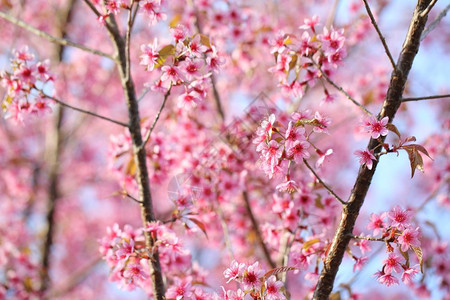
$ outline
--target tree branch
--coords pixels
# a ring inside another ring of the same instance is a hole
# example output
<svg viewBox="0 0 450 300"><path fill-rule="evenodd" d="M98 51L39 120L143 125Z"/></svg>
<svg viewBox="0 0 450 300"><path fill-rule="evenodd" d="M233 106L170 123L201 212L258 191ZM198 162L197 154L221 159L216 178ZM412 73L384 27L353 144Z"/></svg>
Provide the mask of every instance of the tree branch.
<svg viewBox="0 0 450 300"><path fill-rule="evenodd" d="M449 3L443 10L436 18L424 31L421 36L421 41L426 38L426 37L440 22L446 15L447 13L450 9L450 4Z"/></svg>
<svg viewBox="0 0 450 300"><path fill-rule="evenodd" d="M71 41L64 38L55 37L30 25L29 25L18 19L5 13L0 11L0 17L36 35L44 38L50 41L50 42L59 44L65 46L69 46L77 48L87 52L114 60L114 58L110 55L101 51L99 51Z"/></svg>
<svg viewBox="0 0 450 300"><path fill-rule="evenodd" d="M379 162L375 161L371 170L363 166L360 167L359 172L347 204L343 206L340 223L337 229L324 262L324 265L314 292L313 299L317 299L324 300L328 298L333 288L335 278L351 237L356 220L363 204L378 163ZM392 122L401 103L402 96L413 61L419 49L420 43L420 38L425 26L427 19L427 13L422 17L422 13L429 7L431 0L419 0L413 14L407 34L398 60L396 64L397 68L393 70L385 101L379 114L379 118L388 117L390 122ZM375 155L382 150L379 144L384 142L385 136L378 140L374 139L370 139L368 146L368 150L374 150Z"/></svg>
<svg viewBox="0 0 450 300"><path fill-rule="evenodd" d="M347 203L343 200L323 181L315 171L309 164L306 159L303 159L303 161L307 167L313 174L317 179L331 195L333 195L341 204L345 205Z"/></svg>
<svg viewBox="0 0 450 300"><path fill-rule="evenodd" d="M149 173L148 175L146 152L145 147L140 147L143 142L141 131L141 124L138 101L133 80L131 74L131 67L127 51L130 45L126 45L126 40L120 34L117 24L113 15L110 15L106 20L106 27L118 54L117 66L128 109L129 123L129 127L133 148L134 158L136 165L136 179L138 187L142 221L145 227L148 223L156 221L153 207L153 203L150 186ZM158 250L152 252L149 262L151 271L150 276L152 281L154 297L157 300L165 300L165 286L159 256ZM146 245L147 249L153 249L158 238L150 234L149 232L145 232ZM88 0L84 2L90 3Z"/></svg>
<svg viewBox="0 0 450 300"><path fill-rule="evenodd" d="M373 15L367 0L363 0L366 10L373 25L382 43L386 53L392 66L395 71L396 67L394 60L386 42L384 37L381 32Z"/></svg>
<svg viewBox="0 0 450 300"><path fill-rule="evenodd" d="M369 237L362 236L348 235L352 238L355 239L359 239L371 241L380 241L384 242L387 240L383 238L379 238Z"/></svg>
<svg viewBox="0 0 450 300"><path fill-rule="evenodd" d="M55 226L55 215L56 205L60 195L60 159L63 148L62 133L62 125L64 117L64 109L60 105L56 110L53 121L53 125L48 136L48 143L45 150L46 158L48 165L48 178L46 212L46 225L44 241L41 247L41 263L40 286L40 291L44 293L51 285L51 281L49 276L51 265L51 252L53 245ZM71 21L76 0L69 0L67 6L64 11L57 12L60 17L59 34L63 39L66 34L66 30L68 25ZM58 43L54 50L54 57L57 62L62 62L65 46Z"/></svg>
<svg viewBox="0 0 450 300"><path fill-rule="evenodd" d="M160 117L161 113L164 108L171 91L171 85L166 93L165 93L163 101L152 124L147 133L142 144L139 148L145 147L146 143L148 142L155 127Z"/></svg>
<svg viewBox="0 0 450 300"><path fill-rule="evenodd" d="M243 197L245 205L246 210L250 219L253 228L257 237L258 242L261 248L262 249L267 262L272 268L276 268L276 264L275 263L272 259L269 251L263 239L261 232L259 228L259 225L254 215L249 202L249 198L247 193L245 190L243 193Z"/></svg>
<svg viewBox="0 0 450 300"><path fill-rule="evenodd" d="M402 98L401 102L408 102L413 101L428 100L437 99L446 98L450 98L450 94L445 94L443 95L438 95L428 96L418 97Z"/></svg>
<svg viewBox="0 0 450 300"><path fill-rule="evenodd" d="M313 64L318 68L321 73L321 75L325 78L327 82L337 89L339 91L346 96L346 98L350 100L352 102L357 106L363 110L367 115L372 116L372 113L356 100L352 97L351 97L349 93L345 91L342 87L339 86L335 83L325 74L320 67L316 62L312 60Z"/></svg>
<svg viewBox="0 0 450 300"><path fill-rule="evenodd" d="M129 125L123 122L112 119L87 110L76 107L68 104L52 96L46 94L41 90L37 90L45 97L51 99L57 103L65 107L67 107L73 110L89 115L108 121L125 127L129 127L127 126Z"/></svg>

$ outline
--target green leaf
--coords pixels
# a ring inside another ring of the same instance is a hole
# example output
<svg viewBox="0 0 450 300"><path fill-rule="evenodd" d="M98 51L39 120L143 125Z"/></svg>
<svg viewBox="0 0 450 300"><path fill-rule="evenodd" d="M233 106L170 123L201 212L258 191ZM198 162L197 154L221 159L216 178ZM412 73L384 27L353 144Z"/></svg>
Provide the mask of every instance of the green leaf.
<svg viewBox="0 0 450 300"><path fill-rule="evenodd" d="M405 264L408 269L410 265L409 257L409 253L407 251L405 252L401 251L400 247L399 246L399 250L403 257L405 258L406 262Z"/></svg>
<svg viewBox="0 0 450 300"><path fill-rule="evenodd" d="M421 271L422 275L424 273L423 270L423 253L421 247L419 247L411 246L411 247L415 253L419 261Z"/></svg>
<svg viewBox="0 0 450 300"><path fill-rule="evenodd" d="M292 54L292 59L289 64L289 70L291 70L295 67L297 62L298 56L294 54L293 56Z"/></svg>

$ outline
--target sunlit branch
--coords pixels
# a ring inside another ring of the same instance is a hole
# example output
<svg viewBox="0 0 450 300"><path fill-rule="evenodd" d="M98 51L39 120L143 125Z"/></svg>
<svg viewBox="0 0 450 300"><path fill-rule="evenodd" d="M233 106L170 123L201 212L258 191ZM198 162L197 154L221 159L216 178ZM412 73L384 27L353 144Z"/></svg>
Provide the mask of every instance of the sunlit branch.
<svg viewBox="0 0 450 300"><path fill-rule="evenodd" d="M402 98L402 102L418 101L425 100L439 99L444 98L450 98L450 94L446 94L442 95L436 95L430 96L418 97Z"/></svg>
<svg viewBox="0 0 450 300"><path fill-rule="evenodd" d="M384 242L388 241L384 238L375 238L371 237L361 236L350 235L351 237L351 238L355 239L359 239L371 241L378 241Z"/></svg>
<svg viewBox="0 0 450 300"><path fill-rule="evenodd" d="M426 37L431 31L435 29L435 28L441 21L446 15L447 13L450 9L450 4L443 9L443 10L430 25L428 25L421 36L421 41L426 38Z"/></svg>
<svg viewBox="0 0 450 300"><path fill-rule="evenodd" d="M437 0L432 0L431 2L425 10L421 13L421 17L424 17L428 15L428 14L437 2Z"/></svg>
<svg viewBox="0 0 450 300"><path fill-rule="evenodd" d="M142 144L139 148L145 147L146 144L150 138L153 131L157 123L164 108L171 91L171 85L166 93L165 93L163 101L152 124L150 128L146 134L146 136L145 136Z"/></svg>
<svg viewBox="0 0 450 300"><path fill-rule="evenodd" d="M123 122L112 119L87 110L76 107L68 104L52 96L43 93L43 91L39 90L40 93L45 97L51 99L57 103L65 107L67 107L73 110L89 115L108 121L125 127L129 127L127 126L129 125Z"/></svg>
<svg viewBox="0 0 450 300"><path fill-rule="evenodd" d="M4 13L0 11L0 17L38 36L45 38L51 42L59 44L65 46L69 46L77 48L87 52L114 60L112 56L108 54L85 46L71 41L66 39L62 38L55 37L30 25L29 25L22 21L14 17Z"/></svg>
<svg viewBox="0 0 450 300"><path fill-rule="evenodd" d="M373 25L382 43L386 53L394 70L396 69L396 66L394 60L386 42L385 39L380 30L373 15L367 0L363 0L366 10Z"/></svg>
<svg viewBox="0 0 450 300"><path fill-rule="evenodd" d="M367 115L372 116L372 113L367 109L360 103L352 97L351 97L349 93L344 90L343 88L339 86L329 78L329 76L325 74L325 72L320 68L316 62L312 61L314 65L318 68L321 73L321 74L326 80L326 81L339 91L346 96L347 100L348 99L352 102L357 106L363 110Z"/></svg>
<svg viewBox="0 0 450 300"><path fill-rule="evenodd" d="M341 204L345 205L347 203L341 199L327 184L323 181L315 171L309 164L307 161L308 160L303 159L303 161L307 167L313 174L317 179L331 195L333 195Z"/></svg>
<svg viewBox="0 0 450 300"><path fill-rule="evenodd" d="M245 202L245 207L251 222L257 238L259 244L263 251L265 257L267 261L272 268L276 268L276 264L275 263L272 259L269 251L263 239L261 232L259 228L259 225L254 215L251 207L250 204L248 195L246 191L245 191L241 194L243 194L244 204Z"/></svg>

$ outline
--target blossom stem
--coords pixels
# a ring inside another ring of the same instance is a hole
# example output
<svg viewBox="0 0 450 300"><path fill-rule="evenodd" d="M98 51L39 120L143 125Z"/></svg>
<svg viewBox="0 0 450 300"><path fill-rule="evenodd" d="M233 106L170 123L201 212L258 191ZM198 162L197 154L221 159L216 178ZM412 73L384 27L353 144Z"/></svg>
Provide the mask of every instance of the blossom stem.
<svg viewBox="0 0 450 300"><path fill-rule="evenodd" d="M346 96L347 100L348 99L366 113L367 115L372 116L372 113L360 103L352 97L351 98L350 94L341 87L337 85L334 81L332 81L329 77L321 68L315 61L311 59L312 63L316 66L321 73L321 74L326 80L326 81L339 91Z"/></svg>
<svg viewBox="0 0 450 300"><path fill-rule="evenodd" d="M142 144L140 147L145 147L146 143L148 142L155 127L159 119L163 109L164 109L166 103L171 91L172 86L171 85L166 93L165 93L163 101L152 124L150 128L147 132Z"/></svg>
<svg viewBox="0 0 450 300"><path fill-rule="evenodd" d="M313 174L317 179L329 193L335 197L342 205L345 205L347 203L343 200L323 181L315 171L309 164L306 159L303 159L303 161L307 167Z"/></svg>
<svg viewBox="0 0 450 300"><path fill-rule="evenodd" d="M367 0L363 0L366 10L373 25L382 43L386 53L392 66L395 71L396 67L394 60L386 42L386 41L379 28L368 3Z"/></svg>
<svg viewBox="0 0 450 300"><path fill-rule="evenodd" d="M377 238L361 236L349 235L351 238L355 239L359 239L371 241L380 241L384 242L387 241L383 238Z"/></svg>
<svg viewBox="0 0 450 300"><path fill-rule="evenodd" d="M24 22L16 18L5 13L0 11L0 17L36 35L44 38L50 41L50 42L59 44L63 46L69 46L74 47L93 54L108 58L115 61L114 57L109 54L103 52L98 50L92 49L86 46L76 43L64 38L59 38L51 35L32 26L27 24Z"/></svg>

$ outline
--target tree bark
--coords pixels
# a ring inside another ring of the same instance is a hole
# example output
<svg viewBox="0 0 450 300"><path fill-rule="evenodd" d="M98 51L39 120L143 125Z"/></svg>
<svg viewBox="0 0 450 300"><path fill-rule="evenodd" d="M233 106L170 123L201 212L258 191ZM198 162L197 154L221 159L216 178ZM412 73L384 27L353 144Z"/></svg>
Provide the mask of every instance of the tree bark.
<svg viewBox="0 0 450 300"><path fill-rule="evenodd" d="M377 166L378 161L374 163L371 171L364 166L360 167L357 178L348 201L343 207L340 223L338 227L325 260L324 265L314 292L313 299L328 299L333 287L334 281L345 252L351 237L356 220L363 204ZM419 0L414 11L406 37L399 57L396 66L391 75L390 83L383 106L379 114L379 118L388 117L391 124L401 103L402 96L410 69L411 69L413 61L419 49L421 35L425 27L427 19L427 13L422 14L429 6L432 0ZM380 142L371 138L368 144L368 149L378 153L381 151ZM381 139L384 143L385 136Z"/></svg>

